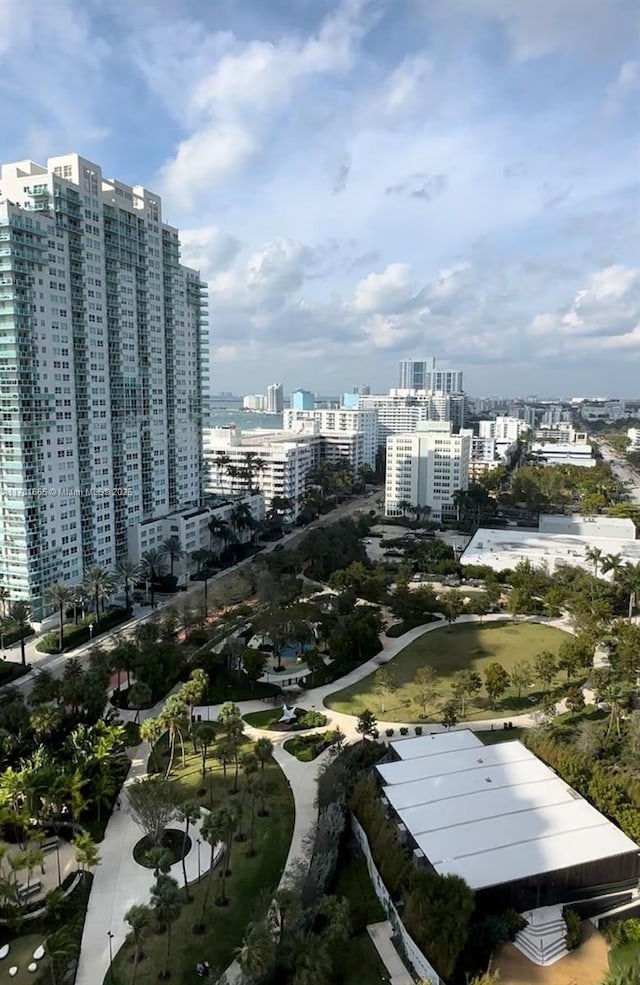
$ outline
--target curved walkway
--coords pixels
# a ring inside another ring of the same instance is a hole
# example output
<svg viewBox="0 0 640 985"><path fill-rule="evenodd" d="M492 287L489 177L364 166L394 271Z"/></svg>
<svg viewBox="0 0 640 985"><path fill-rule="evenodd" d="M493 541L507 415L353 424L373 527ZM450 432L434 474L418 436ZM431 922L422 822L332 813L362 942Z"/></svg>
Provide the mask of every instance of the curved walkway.
<svg viewBox="0 0 640 985"><path fill-rule="evenodd" d="M123 792L121 810L114 810L106 829L104 839L98 846L101 861L95 872L84 925L76 985L101 985L109 969L109 934L113 935L111 945L114 956L124 943L130 929L125 920L125 914L132 905L149 902L151 888L155 881L153 871L136 863L133 857L133 850L143 833L129 812L126 787L146 774L146 766L150 750L148 744L140 744L133 753L131 766ZM206 873L212 862L211 846L200 836L201 820L188 828L192 846L185 859L188 883L196 882L199 872ZM184 879L181 860L171 867L170 873L182 887ZM213 864L217 862L224 849L220 842L215 849ZM169 827L184 830L185 825L175 821ZM201 837L199 865L197 838ZM203 807L203 816L209 812Z"/></svg>
<svg viewBox="0 0 640 985"><path fill-rule="evenodd" d="M114 956L129 932L123 917L132 904L147 902L154 879L151 871L140 866L133 860L133 847L142 835L126 808L126 786L145 775L150 748L144 743L134 750L132 765L126 782L122 810L113 813L99 848L101 862L95 873L85 923L76 985L101 985L109 965L109 931L113 934L112 944ZM284 750L283 744L291 733L279 733L246 725L246 733L252 740L266 735L274 744L274 757L289 782L294 800L295 817L292 838L280 885L286 882L296 860L305 859L307 838L314 830L317 815L315 803L317 777L330 755L328 750L311 763L302 763ZM364 678L397 655L408 645L425 634L443 628L447 623L437 622L413 629L398 638L385 638L381 653L334 682L301 693L297 705L307 709L321 708L328 720L327 725L309 731L310 735L339 725L348 743L359 739L356 717L326 708L323 703L327 696ZM516 726L531 726L535 720L532 714L520 716L461 723L457 728L470 728L476 731L502 727L504 721L511 721ZM197 879L196 831L187 858L188 881ZM204 721L217 719L222 705L194 707L194 714ZM242 716L268 707L264 701L238 702ZM535 618L524 620L540 622L573 633L567 620ZM235 961L226 972L230 985L240 981L240 969ZM203 873L209 868L210 848L203 842L201 848L201 867ZM140 720L156 716L166 699L138 715ZM379 721L381 732L388 727L396 730L408 723ZM485 622L509 620L509 615L496 614L483 617ZM424 731L443 731L441 723L422 723ZM181 862L170 871L181 885L183 879ZM120 710L122 720L133 720L136 712ZM456 623L480 621L478 616L461 616ZM217 846L215 863L222 846Z"/></svg>

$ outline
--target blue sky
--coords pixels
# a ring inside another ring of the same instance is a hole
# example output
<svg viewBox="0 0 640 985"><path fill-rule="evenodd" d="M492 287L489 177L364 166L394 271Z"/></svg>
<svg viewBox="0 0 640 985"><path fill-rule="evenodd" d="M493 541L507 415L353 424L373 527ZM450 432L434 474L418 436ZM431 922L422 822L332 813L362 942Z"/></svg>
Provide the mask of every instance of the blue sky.
<svg viewBox="0 0 640 985"><path fill-rule="evenodd" d="M199 267L210 284L213 388L253 392L276 380L329 393L366 381L379 390L395 383L397 359L432 354L464 372L471 393L640 394L640 280L637 152L639 79L637 6L631 0L262 0L3 0L0 4L0 91L3 107L3 160L37 159L76 149L122 180L146 185L162 194L165 219L183 230L183 259Z"/></svg>

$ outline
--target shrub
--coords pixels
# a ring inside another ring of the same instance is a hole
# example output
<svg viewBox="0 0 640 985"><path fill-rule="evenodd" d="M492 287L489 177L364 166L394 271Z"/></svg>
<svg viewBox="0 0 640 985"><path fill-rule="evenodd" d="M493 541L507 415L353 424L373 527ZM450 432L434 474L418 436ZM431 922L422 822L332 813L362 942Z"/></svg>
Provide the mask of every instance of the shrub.
<svg viewBox="0 0 640 985"><path fill-rule="evenodd" d="M19 662L0 661L0 686L10 683L20 677L29 672L30 668L29 666L25 667Z"/></svg>
<svg viewBox="0 0 640 985"><path fill-rule="evenodd" d="M91 614L79 622L77 626L68 624L64 627L63 640L63 647L64 651L72 650L109 631L130 618L130 611L123 608L111 608L101 615L97 627L95 614ZM36 646L37 651L49 653L58 653L59 633L57 629L46 633ZM90 629L90 625L94 626L93 638Z"/></svg>
<svg viewBox="0 0 640 985"><path fill-rule="evenodd" d="M521 931L528 925L528 921L519 913L513 908L507 908L502 915L502 919L505 925L509 939L513 940L517 934Z"/></svg>
<svg viewBox="0 0 640 985"><path fill-rule="evenodd" d="M3 632L4 642L4 646L7 647L14 645L21 638L18 629L13 624L9 624L8 628ZM31 625L27 625L25 628L24 637L25 640L34 635L35 631Z"/></svg>
<svg viewBox="0 0 640 985"><path fill-rule="evenodd" d="M392 728L387 728L385 731L385 735L388 737L392 737L394 734L394 729Z"/></svg>
<svg viewBox="0 0 640 985"><path fill-rule="evenodd" d="M400 729L400 733L403 737L404 736L408 735L409 730L407 726L402 726Z"/></svg>
<svg viewBox="0 0 640 985"><path fill-rule="evenodd" d="M421 736L423 732L423 728L421 725L417 725L414 730L416 736Z"/></svg>
<svg viewBox="0 0 640 985"><path fill-rule="evenodd" d="M640 943L640 918L631 918L624 920L615 920L605 925L600 924L600 928L608 944L613 948Z"/></svg>
<svg viewBox="0 0 640 985"><path fill-rule="evenodd" d="M199 629L195 629L190 632L185 642L189 644L204 644L208 641L209 635L208 631L203 628Z"/></svg>
<svg viewBox="0 0 640 985"><path fill-rule="evenodd" d="M311 728L323 726L327 725L327 717L323 713L313 710L309 711L306 711L302 716L298 718L297 725L298 728Z"/></svg>
<svg viewBox="0 0 640 985"><path fill-rule="evenodd" d="M582 940L582 921L578 914L570 908L566 908L563 914L567 928L565 939L566 946L569 951L576 949L580 944Z"/></svg>
<svg viewBox="0 0 640 985"><path fill-rule="evenodd" d="M374 729L372 733L371 734L373 739L375 740L379 739L380 733L378 729Z"/></svg>

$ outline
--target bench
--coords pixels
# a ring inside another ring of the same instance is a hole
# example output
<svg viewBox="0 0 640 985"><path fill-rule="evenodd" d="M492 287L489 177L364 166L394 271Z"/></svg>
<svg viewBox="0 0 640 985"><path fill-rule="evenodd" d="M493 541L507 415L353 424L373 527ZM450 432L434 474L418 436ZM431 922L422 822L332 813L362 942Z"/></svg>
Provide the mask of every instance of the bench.
<svg viewBox="0 0 640 985"><path fill-rule="evenodd" d="M50 841L44 842L42 849L43 853L47 854L57 849L59 843L57 838Z"/></svg>
<svg viewBox="0 0 640 985"><path fill-rule="evenodd" d="M33 883L28 887L19 888L18 891L20 898L24 900L32 897L39 894L42 888L42 883L39 881Z"/></svg>

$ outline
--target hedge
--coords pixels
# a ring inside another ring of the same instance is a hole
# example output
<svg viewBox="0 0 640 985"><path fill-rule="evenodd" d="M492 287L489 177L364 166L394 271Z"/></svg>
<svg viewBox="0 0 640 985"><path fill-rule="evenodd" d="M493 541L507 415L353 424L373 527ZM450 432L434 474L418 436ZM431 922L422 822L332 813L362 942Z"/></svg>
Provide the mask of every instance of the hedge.
<svg viewBox="0 0 640 985"><path fill-rule="evenodd" d="M2 633L4 640L4 646L7 647L11 646L20 641L20 632L16 626L9 624L9 628ZM25 627L24 637L25 640L34 635L35 631L30 624Z"/></svg>
<svg viewBox="0 0 640 985"><path fill-rule="evenodd" d="M130 618L131 611L123 608L111 608L101 615L99 621L96 626L95 614L87 616L76 626L67 624L63 631L63 651L68 651L76 648L100 636L126 621ZM43 636L36 646L38 652L59 653L59 631L56 627ZM94 626L93 637L89 628L90 624Z"/></svg>
<svg viewBox="0 0 640 985"><path fill-rule="evenodd" d="M12 662L4 660L0 662L0 686L6 685L23 676L30 671L30 666L23 666L21 662Z"/></svg>

